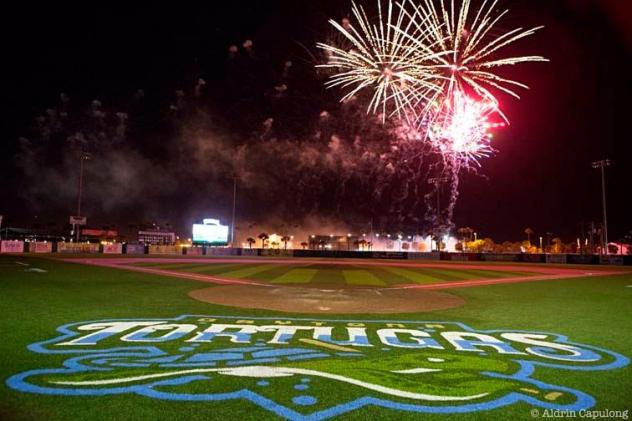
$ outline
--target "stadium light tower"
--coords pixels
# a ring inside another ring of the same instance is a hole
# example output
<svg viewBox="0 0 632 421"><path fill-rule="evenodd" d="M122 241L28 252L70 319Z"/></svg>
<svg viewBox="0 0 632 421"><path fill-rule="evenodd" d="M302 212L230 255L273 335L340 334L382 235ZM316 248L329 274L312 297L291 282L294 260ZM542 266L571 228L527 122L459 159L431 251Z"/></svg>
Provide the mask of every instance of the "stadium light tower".
<svg viewBox="0 0 632 421"><path fill-rule="evenodd" d="M604 247L605 254L608 254L608 236L607 217L606 194L605 172L605 168L611 165L610 159L603 159L592 163L593 169L601 169L602 193L603 219Z"/></svg>
<svg viewBox="0 0 632 421"><path fill-rule="evenodd" d="M435 186L437 202L437 219L439 222L440 218L441 212L440 195L440 192L441 184L446 183L450 180L446 177L434 177L427 180L428 184L433 185Z"/></svg>
<svg viewBox="0 0 632 421"><path fill-rule="evenodd" d="M80 170L78 186L77 211L76 216L81 218L81 206L83 186L84 161L91 160L91 155L86 152L82 152L80 156ZM79 235L80 227L75 225L75 233L77 243L79 240Z"/></svg>
<svg viewBox="0 0 632 421"><path fill-rule="evenodd" d="M230 235L231 241L231 247L235 249L235 239L234 235L235 231L235 219L236 207L237 185L237 176L235 173L233 176L233 197L232 210L231 231Z"/></svg>

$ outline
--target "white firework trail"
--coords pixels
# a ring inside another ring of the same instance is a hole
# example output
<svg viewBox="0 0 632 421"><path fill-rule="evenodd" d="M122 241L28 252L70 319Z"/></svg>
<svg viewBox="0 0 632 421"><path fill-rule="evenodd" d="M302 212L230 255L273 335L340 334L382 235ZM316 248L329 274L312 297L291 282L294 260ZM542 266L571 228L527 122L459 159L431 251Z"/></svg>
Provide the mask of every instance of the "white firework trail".
<svg viewBox="0 0 632 421"><path fill-rule="evenodd" d="M409 43L418 46L425 43L436 52L428 57L431 61L430 68L441 70L437 77L442 80L442 92L444 98L450 98L454 89L466 92L470 90L485 100L499 103L493 91L499 91L519 99L518 88L528 89L527 84L501 76L496 71L500 67L529 62L549 62L545 57L535 55L515 56L503 56L501 50L513 43L531 35L543 28L542 26L526 29L521 27L506 31L498 30L498 24L509 11L495 13L499 0L484 0L479 8L473 9L471 0L459 0L460 8L455 0L422 0L418 3L412 0L406 0L399 5L401 11L406 14L412 24L412 28L394 27ZM508 124L508 119L498 106L497 111ZM423 31L425 39L421 39L418 35L419 31ZM422 15L425 19L415 19Z"/></svg>
<svg viewBox="0 0 632 421"><path fill-rule="evenodd" d="M345 49L341 46L319 43L318 47L327 52L328 62L317 67L332 69L335 73L325 85L330 88L339 87L346 91L341 100L346 101L357 95L360 91L371 90L372 94L367 111L371 113L381 113L383 119L394 116L409 119L417 114L418 110L434 100L441 92L441 85L436 77L437 71L436 54L432 48L430 28L424 29L418 24L426 22L428 17L411 14L402 7L394 7L392 0L383 8L382 1L378 0L378 10L377 23L372 23L363 7L353 3L352 10L354 22L346 21L342 25L331 19L330 24L349 42L351 48ZM412 43L407 40L407 34L413 34L420 43Z"/></svg>

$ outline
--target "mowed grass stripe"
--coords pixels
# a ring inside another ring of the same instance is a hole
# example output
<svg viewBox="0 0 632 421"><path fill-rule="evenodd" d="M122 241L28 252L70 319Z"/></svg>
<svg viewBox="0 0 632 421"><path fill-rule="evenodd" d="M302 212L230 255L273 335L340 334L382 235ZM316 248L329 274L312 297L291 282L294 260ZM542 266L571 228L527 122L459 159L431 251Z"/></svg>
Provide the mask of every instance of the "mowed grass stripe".
<svg viewBox="0 0 632 421"><path fill-rule="evenodd" d="M260 274L263 272L273 270L279 268L280 265L272 264L263 264L259 265L251 265L248 267L242 267L236 270L225 272L220 273L222 276L230 278L235 278L239 279L242 278L255 277L252 279L257 279L254 275Z"/></svg>
<svg viewBox="0 0 632 421"><path fill-rule="evenodd" d="M188 272L206 274L212 275L215 274L219 274L230 271L245 267L242 264L230 264L211 264L197 265L185 270Z"/></svg>
<svg viewBox="0 0 632 421"><path fill-rule="evenodd" d="M236 270L245 266L238 264L203 264L199 265L185 269L183 271L192 273L196 273L208 275L218 275L222 273L231 271L232 270Z"/></svg>
<svg viewBox="0 0 632 421"><path fill-rule="evenodd" d="M345 283L346 281L343 275L342 271L337 268L333 268L329 267L324 269L317 269L316 273L312 279L311 283L316 284L334 284L341 285ZM310 268L314 269L313 268L310 264Z"/></svg>
<svg viewBox="0 0 632 421"><path fill-rule="evenodd" d="M259 272L247 276L249 279L261 281L270 282L282 276L286 273L294 268L294 266L288 265L274 265L268 264L266 268Z"/></svg>
<svg viewBox="0 0 632 421"><path fill-rule="evenodd" d="M418 274L421 281L421 283L435 283L466 280L485 279L491 279L516 276L532 275L533 274L525 273L509 272L489 270L442 269L430 268L424 268L410 271ZM416 282L420 282L413 279Z"/></svg>
<svg viewBox="0 0 632 421"><path fill-rule="evenodd" d="M402 283L408 282L412 282L420 284L435 283L435 282L444 281L441 277L427 273L423 270L415 270L407 269L399 267L385 267L384 270L398 276L401 279Z"/></svg>
<svg viewBox="0 0 632 421"><path fill-rule="evenodd" d="M496 278L511 277L536 275L536 273L522 272L517 272L486 270L472 270L468 271L477 277L475 278Z"/></svg>
<svg viewBox="0 0 632 421"><path fill-rule="evenodd" d="M299 269L292 269L288 271L282 275L270 281L275 284L303 284L311 282L318 270L314 269L308 269L303 268Z"/></svg>
<svg viewBox="0 0 632 421"><path fill-rule="evenodd" d="M153 267L164 269L168 269L174 267L187 267L196 265L193 263L174 263L154 262L136 262L131 264L132 266Z"/></svg>
<svg viewBox="0 0 632 421"><path fill-rule="evenodd" d="M350 285L359 285L382 286L386 286L385 282L367 270L343 270L342 272L346 283Z"/></svg>
<svg viewBox="0 0 632 421"><path fill-rule="evenodd" d="M454 281L474 279L478 277L473 271L444 269L424 268L422 272L426 274L430 277L435 278L435 281L430 282L437 282Z"/></svg>
<svg viewBox="0 0 632 421"><path fill-rule="evenodd" d="M162 263L164 264L142 265L158 269L171 270L190 272L203 272L207 270L224 269L229 266L239 266L234 264L219 264L197 263L176 263L166 264Z"/></svg>

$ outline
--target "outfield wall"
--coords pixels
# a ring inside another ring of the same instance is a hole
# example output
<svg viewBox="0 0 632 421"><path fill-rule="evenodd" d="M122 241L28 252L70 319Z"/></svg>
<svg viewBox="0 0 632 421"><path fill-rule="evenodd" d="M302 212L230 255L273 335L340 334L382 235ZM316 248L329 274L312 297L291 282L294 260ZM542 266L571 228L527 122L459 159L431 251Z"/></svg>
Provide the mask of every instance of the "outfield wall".
<svg viewBox="0 0 632 421"><path fill-rule="evenodd" d="M101 249L99 244L91 243L81 243L61 242L57 243L56 251L59 253L84 254L91 254L100 253Z"/></svg>
<svg viewBox="0 0 632 421"><path fill-rule="evenodd" d="M24 250L29 252L30 253L52 253L53 251L53 243L49 242L27 242L29 243L25 243L25 249L28 247L28 249L29 250Z"/></svg>
<svg viewBox="0 0 632 421"><path fill-rule="evenodd" d="M102 253L105 254L122 254L123 252L123 245L120 243L115 243L111 244L107 244L103 245L102 249Z"/></svg>
<svg viewBox="0 0 632 421"><path fill-rule="evenodd" d="M179 255L227 257L231 256L303 258L348 258L371 259L406 260L435 260L462 262L488 262L570 264L632 266L632 255L606 255L548 254L500 253L460 253L438 252L394 252L372 251L330 250L303 250L232 248L204 247L200 246L192 247L187 247L164 245L153 245L113 243L103 245L94 243L48 242L25 242L17 240L1 240L0 245L0 253L41 253L128 255L140 255L175 256Z"/></svg>
<svg viewBox="0 0 632 421"><path fill-rule="evenodd" d="M2 240L0 243L0 253L24 253L24 242L15 240Z"/></svg>

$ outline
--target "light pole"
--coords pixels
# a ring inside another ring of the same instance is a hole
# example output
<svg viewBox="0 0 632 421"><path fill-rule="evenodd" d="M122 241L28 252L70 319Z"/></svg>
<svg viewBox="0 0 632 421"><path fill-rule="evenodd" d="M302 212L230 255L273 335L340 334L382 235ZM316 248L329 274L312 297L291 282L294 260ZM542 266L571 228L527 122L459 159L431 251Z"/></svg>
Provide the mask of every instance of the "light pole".
<svg viewBox="0 0 632 421"><path fill-rule="evenodd" d="M434 185L435 186L437 201L437 217L438 225L440 225L441 212L440 201L440 188L442 183L445 183L449 181L447 177L434 177L427 180L428 184Z"/></svg>
<svg viewBox="0 0 632 421"><path fill-rule="evenodd" d="M80 156L80 170L78 188L77 211L76 216L81 218L81 206L83 186L83 182L84 162L91 159L91 155L86 152L82 152ZM79 242L79 224L74 226L76 237L76 241Z"/></svg>
<svg viewBox="0 0 632 421"><path fill-rule="evenodd" d="M592 165L593 169L601 169L602 193L603 219L603 233L604 243L603 251L608 255L608 238L607 217L606 194L605 168L611 165L610 159L604 159L602 160L593 162Z"/></svg>
<svg viewBox="0 0 632 421"><path fill-rule="evenodd" d="M432 177L427 180L428 184L434 184L436 193L437 201L437 218L435 230L437 231L436 236L439 237L441 236L440 230L442 225L442 223L440 197L441 183L446 183L450 180L446 177ZM437 251L440 251L439 242L437 240Z"/></svg>
<svg viewBox="0 0 632 421"><path fill-rule="evenodd" d="M232 212L231 233L231 247L235 249L235 240L234 236L235 224L236 202L237 184L237 177L235 174L233 177L233 195Z"/></svg>

